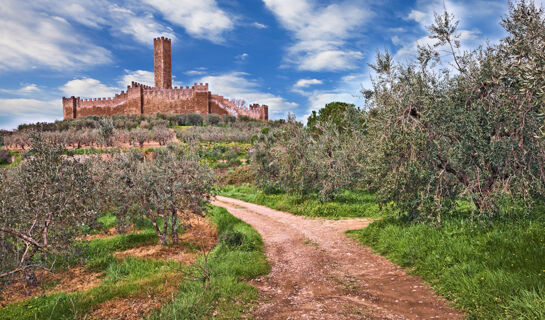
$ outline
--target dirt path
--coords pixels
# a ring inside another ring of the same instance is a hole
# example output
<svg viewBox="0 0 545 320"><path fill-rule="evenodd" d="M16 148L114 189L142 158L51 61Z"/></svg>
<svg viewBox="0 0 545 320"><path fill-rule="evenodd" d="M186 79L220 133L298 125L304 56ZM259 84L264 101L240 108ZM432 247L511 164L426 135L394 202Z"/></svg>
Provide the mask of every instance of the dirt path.
<svg viewBox="0 0 545 320"><path fill-rule="evenodd" d="M410 276L402 269L346 236L343 232L352 229L360 229L366 227L371 221L366 218L338 220L311 219L290 214L234 199L218 196L214 204L225 208L232 214L250 224L262 235L267 256L272 268L270 274L252 281L265 298L254 315L260 319L461 319L462 314L449 307L446 301L433 293L429 286L424 284L418 277Z"/></svg>

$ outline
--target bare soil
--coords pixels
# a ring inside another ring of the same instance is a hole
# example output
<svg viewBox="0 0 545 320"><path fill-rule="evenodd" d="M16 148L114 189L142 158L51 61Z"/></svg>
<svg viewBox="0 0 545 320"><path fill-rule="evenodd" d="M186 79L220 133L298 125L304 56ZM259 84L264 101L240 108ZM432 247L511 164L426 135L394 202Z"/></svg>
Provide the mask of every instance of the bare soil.
<svg viewBox="0 0 545 320"><path fill-rule="evenodd" d="M164 275L164 281L161 285L153 287L154 286L145 287L138 295L113 299L104 302L91 312L85 316L85 319L94 320L124 320L143 319L154 311L160 309L164 303L174 298L175 293L178 289L182 279L178 274L170 273Z"/></svg>
<svg viewBox="0 0 545 320"><path fill-rule="evenodd" d="M36 271L37 278L40 280L40 285L36 287L29 287L22 278L22 274L15 278L0 291L0 306L26 300L34 296L44 294L49 294L61 292L70 293L89 290L100 285L103 276L103 272L92 272L82 267L76 267L57 273L53 273L43 270Z"/></svg>
<svg viewBox="0 0 545 320"><path fill-rule="evenodd" d="M219 196L213 204L224 207L232 214L248 223L262 235L268 260L271 265L271 273L252 281L262 294L262 301L253 316L259 319L461 319L464 315L452 308L445 299L437 295L419 278L408 274L405 270L382 257L373 253L371 249L347 237L344 231L365 228L373 220L363 218L336 220L314 219L294 215L234 199Z"/></svg>

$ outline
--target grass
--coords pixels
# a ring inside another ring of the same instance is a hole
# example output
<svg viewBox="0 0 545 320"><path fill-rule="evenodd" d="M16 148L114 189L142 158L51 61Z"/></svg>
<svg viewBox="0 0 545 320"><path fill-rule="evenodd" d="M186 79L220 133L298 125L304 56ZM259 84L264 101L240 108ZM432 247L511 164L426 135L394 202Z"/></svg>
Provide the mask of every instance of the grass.
<svg viewBox="0 0 545 320"><path fill-rule="evenodd" d="M213 207L211 211L211 218L217 226L220 242L209 255L208 266L211 271L210 277L207 287L203 290L202 279L203 273L198 268L193 270L193 275L196 279L182 282L180 292L172 301L151 317L151 319L236 319L240 318L253 307L253 302L258 296L257 289L247 284L244 280L250 279L268 272L269 266L263 251L263 243L259 234L247 224L229 214L225 209L218 207ZM203 264L202 258L198 263Z"/></svg>
<svg viewBox="0 0 545 320"><path fill-rule="evenodd" d="M375 222L365 229L356 231L348 231L349 235L359 240L394 262L409 269L413 273L420 276L432 285L434 289L445 296L468 314L468 319L545 319L545 221L542 212L533 217L527 217L520 219L497 221L491 226L483 226L459 217L446 220L440 228L422 224L407 224L395 218L389 218Z"/></svg>
<svg viewBox="0 0 545 320"><path fill-rule="evenodd" d="M14 158L13 162L9 163L4 163L0 164L0 168L9 168L17 166L21 161L22 159L22 153L18 150L10 150L9 153L10 156L14 157Z"/></svg>
<svg viewBox="0 0 545 320"><path fill-rule="evenodd" d="M169 292L178 292L175 297L160 310L150 316L155 319L174 319L240 318L242 314L250 308L257 295L257 290L243 281L267 272L269 267L263 252L263 243L258 233L248 225L230 215L225 209L213 207L210 217L217 226L221 241L210 254L208 263L211 273L207 289L203 290L201 281L202 275L198 266L202 264L202 258L193 267L182 266L178 261L166 261L128 257L122 260L113 257L114 252L157 243L157 237L153 230L145 229L141 232L91 240L86 244L80 244L85 263L88 269L104 272L104 276L99 286L82 292L45 294L0 308L0 320L17 319L81 319L108 300L131 297L164 296L170 297ZM111 215L104 215L102 219L104 224L112 224ZM168 283L181 283L179 288L166 287ZM191 275L184 278L184 274Z"/></svg>
<svg viewBox="0 0 545 320"><path fill-rule="evenodd" d="M122 235L101 239L95 239L86 244L81 245L86 264L89 269L96 271L104 270L104 278L99 286L82 292L70 293L60 293L39 295L27 300L11 304L0 309L0 319L75 319L80 318L107 300L138 295L148 292L157 292L171 274L179 271L182 267L178 262L153 260L149 259L127 258L120 261L113 256L114 252L157 242L157 237L153 231L147 230L140 233Z"/></svg>
<svg viewBox="0 0 545 320"><path fill-rule="evenodd" d="M224 196L262 205L275 209L292 213L298 215L313 217L335 218L350 217L375 217L380 215L379 208L375 200L375 196L369 192L358 190L345 190L332 201L324 202L319 201L316 195L311 195L301 198L296 195L292 195L284 193L278 194L266 194L252 185L246 184L245 185L235 186L231 185L222 187L219 194Z"/></svg>

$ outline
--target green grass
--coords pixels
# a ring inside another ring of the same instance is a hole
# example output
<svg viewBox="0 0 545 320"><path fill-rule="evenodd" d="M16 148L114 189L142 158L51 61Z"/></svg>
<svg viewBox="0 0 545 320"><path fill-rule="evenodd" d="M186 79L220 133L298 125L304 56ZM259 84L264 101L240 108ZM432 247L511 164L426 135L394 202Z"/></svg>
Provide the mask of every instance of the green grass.
<svg viewBox="0 0 545 320"><path fill-rule="evenodd" d="M213 207L211 211L211 218L217 226L220 242L210 254L208 264L211 271L210 279L206 289L202 288L202 281L197 279L182 282L181 291L172 302L166 305L150 319L239 319L251 309L255 300L258 296L257 289L247 284L244 280L250 279L269 271L269 266L263 251L263 243L259 234L247 224L229 214L224 208ZM196 268L192 274L197 278L201 277L203 273ZM201 258L199 264L203 263Z"/></svg>
<svg viewBox="0 0 545 320"><path fill-rule="evenodd" d="M0 168L9 168L17 166L21 161L22 159L22 154L20 151L16 150L10 150L9 153L10 156L14 157L14 159L12 163L4 163L0 164Z"/></svg>
<svg viewBox="0 0 545 320"><path fill-rule="evenodd" d="M497 221L491 226L477 225L461 217L445 220L440 228L422 224L406 224L395 218L389 218L374 222L366 229L348 232L354 237L394 262L410 269L412 273L420 276L469 315L469 319L545 319L545 219L536 217L529 217L513 220ZM543 217L542 212L535 215Z"/></svg>
<svg viewBox="0 0 545 320"><path fill-rule="evenodd" d="M253 186L249 185L234 186L231 185L223 187L220 191L220 195L266 206L275 209L292 213L296 215L300 215L312 217L336 218L349 217L375 217L380 215L379 208L376 202L374 195L368 192L359 190L344 191L332 201L324 202L319 201L316 195L309 195L303 198L297 196L284 193L278 194L267 194Z"/></svg>
<svg viewBox="0 0 545 320"><path fill-rule="evenodd" d="M87 243L81 244L84 259L88 268L97 271L107 269L111 264L116 262L117 260L113 255L114 252L121 251L140 246L155 244L158 242L157 236L153 230L148 229L141 232L100 239L95 239Z"/></svg>
<svg viewBox="0 0 545 320"><path fill-rule="evenodd" d="M221 241L209 255L210 280L207 289L204 291L198 278L202 275L197 266L202 264L202 258L193 267L182 266L178 261L163 261L128 257L120 261L113 256L114 252L145 245L157 243L157 237L153 230L147 229L135 234L128 234L93 240L86 244L81 244L81 249L87 268L104 271L104 276L99 286L82 292L49 294L37 296L25 301L14 303L0 309L0 320L25 319L80 319L106 301L114 299L152 294L160 295L167 281L183 280L174 300L151 316L155 319L173 319L240 318L252 305L258 295L255 288L243 281L268 272L269 267L263 252L263 243L258 233L248 225L230 215L225 209L214 207L211 211L211 218L217 226ZM103 219L106 223L112 218L106 214Z"/></svg>
<svg viewBox="0 0 545 320"><path fill-rule="evenodd" d="M111 228L116 226L116 217L113 215L109 213L105 213L107 214L104 214L97 219L97 221L100 225L103 230L108 230ZM97 232L102 231L102 230L97 230Z"/></svg>
<svg viewBox="0 0 545 320"><path fill-rule="evenodd" d="M79 319L98 305L108 300L142 294L147 290L152 290L163 285L166 276L179 271L182 267L178 262L131 258L119 260L112 256L114 252L149 244L157 243L157 237L152 230L145 230L139 233L122 235L101 239L95 239L86 244L81 244L82 255L88 268L96 271L101 270L105 272L104 278L99 286L83 292L78 292L70 294L64 293L51 294L36 296L28 300L12 304L0 309L0 319Z"/></svg>

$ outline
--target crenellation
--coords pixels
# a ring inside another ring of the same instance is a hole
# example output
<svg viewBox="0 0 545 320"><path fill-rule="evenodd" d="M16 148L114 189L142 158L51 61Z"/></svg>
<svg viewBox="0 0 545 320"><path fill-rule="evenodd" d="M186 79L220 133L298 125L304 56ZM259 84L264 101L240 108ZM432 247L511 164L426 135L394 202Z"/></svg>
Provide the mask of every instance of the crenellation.
<svg viewBox="0 0 545 320"><path fill-rule="evenodd" d="M268 106L255 104L251 105L247 108L238 108L233 101L222 96L209 93L209 83L196 83L192 86L178 86L172 87L171 60L171 40L163 36L154 40L154 53L155 83L154 87L133 81L128 85L126 90L116 94L112 97L96 98L62 97L64 119L96 115L101 116L110 116L120 114L182 113L197 113L205 115L211 113L222 115L246 115L254 119L268 120Z"/></svg>

